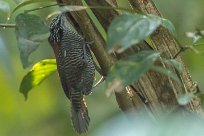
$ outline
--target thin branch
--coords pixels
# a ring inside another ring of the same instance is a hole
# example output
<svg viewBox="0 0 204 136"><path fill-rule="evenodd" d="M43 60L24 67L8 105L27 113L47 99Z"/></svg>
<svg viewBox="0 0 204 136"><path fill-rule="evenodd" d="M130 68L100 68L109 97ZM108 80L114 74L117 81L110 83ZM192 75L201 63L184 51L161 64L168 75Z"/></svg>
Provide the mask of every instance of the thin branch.
<svg viewBox="0 0 204 136"><path fill-rule="evenodd" d="M0 27L5 28L16 28L16 24L0 24Z"/></svg>
<svg viewBox="0 0 204 136"><path fill-rule="evenodd" d="M27 13L39 10L46 8L52 7L55 6L60 6L61 4L56 3L54 4L49 5L36 8L28 10L24 10L24 13Z"/></svg>
<svg viewBox="0 0 204 136"><path fill-rule="evenodd" d="M55 3L57 4L53 4L45 6L34 8L35 9L24 10L24 13L27 13L39 10L46 8L53 7L53 6L57 6L64 7L62 6L67 7L65 6L70 7L70 11L68 8L67 11L67 12L72 11L76 11L88 9L99 9L104 11L104 10L108 11L106 10L113 10L113 9L115 10L119 10L128 12L139 13L139 11L134 9L130 9L121 7L117 7L105 6L97 5L99 6L92 6L86 7L88 6L78 5L72 5L61 3ZM83 8L81 8L81 6L85 7ZM73 10L72 8L73 6ZM66 9L65 10L66 12Z"/></svg>

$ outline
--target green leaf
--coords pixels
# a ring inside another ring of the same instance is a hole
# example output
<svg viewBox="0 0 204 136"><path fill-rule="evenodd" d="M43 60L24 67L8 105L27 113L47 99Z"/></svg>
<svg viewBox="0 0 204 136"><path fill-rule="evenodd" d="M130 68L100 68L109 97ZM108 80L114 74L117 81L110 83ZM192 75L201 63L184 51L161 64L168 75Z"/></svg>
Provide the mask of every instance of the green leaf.
<svg viewBox="0 0 204 136"><path fill-rule="evenodd" d="M179 71L177 72L182 72L183 68L183 65L181 63L174 59L168 59L170 60L165 60L164 63L174 66L174 68L177 68L175 69Z"/></svg>
<svg viewBox="0 0 204 136"><path fill-rule="evenodd" d="M17 10L21 8L30 4L39 3L45 2L43 3L48 2L56 2L56 0L24 0L24 1L17 5L14 9L11 14L12 14Z"/></svg>
<svg viewBox="0 0 204 136"><path fill-rule="evenodd" d="M16 22L16 35L18 43L18 47L20 51L21 62L22 62L24 68L26 68L31 65L31 62L29 62L28 58L31 53L35 51L43 40L47 39L49 35L49 31L48 27L42 19L38 16L33 14L28 14L22 13L18 15L15 20Z"/></svg>
<svg viewBox="0 0 204 136"><path fill-rule="evenodd" d="M144 74L153 66L155 61L160 55L158 52L152 51L141 51L141 52L118 61L112 68L107 78L107 80L110 84L113 83L114 83L114 81L118 79L122 81L122 85L125 86L126 86L136 81Z"/></svg>
<svg viewBox="0 0 204 136"><path fill-rule="evenodd" d="M161 17L161 22L162 20L161 25L163 26L169 30L171 34L175 37L177 36L175 27L172 22L166 19L162 18Z"/></svg>
<svg viewBox="0 0 204 136"><path fill-rule="evenodd" d="M119 49L118 52L120 52L128 48L133 45L138 43L148 37L161 23L161 18L157 17L158 16L149 15L131 14L124 14L116 17L112 22L109 28L108 33L108 40L107 38L108 49L114 49L112 48Z"/></svg>
<svg viewBox="0 0 204 136"><path fill-rule="evenodd" d="M45 59L47 60L43 60L35 64L32 68L24 77L21 83L20 87L20 91L25 97L26 100L27 98L28 92L33 88L36 86L37 86L41 83L50 75L57 70L56 64L56 60L54 59Z"/></svg>
<svg viewBox="0 0 204 136"><path fill-rule="evenodd" d="M160 66L155 66L155 65L150 68L155 71L156 71L165 75L175 80L180 83L180 81L178 77L175 73L170 70Z"/></svg>
<svg viewBox="0 0 204 136"><path fill-rule="evenodd" d="M111 50L109 49L119 52L121 52L130 47L133 45L137 44L143 40L144 40L156 30L158 26L162 25L166 28L175 36L176 36L176 31L174 25L168 20L157 16L151 15L131 14L124 14L117 16L112 22L108 30L108 36L107 41L108 49Z"/></svg>

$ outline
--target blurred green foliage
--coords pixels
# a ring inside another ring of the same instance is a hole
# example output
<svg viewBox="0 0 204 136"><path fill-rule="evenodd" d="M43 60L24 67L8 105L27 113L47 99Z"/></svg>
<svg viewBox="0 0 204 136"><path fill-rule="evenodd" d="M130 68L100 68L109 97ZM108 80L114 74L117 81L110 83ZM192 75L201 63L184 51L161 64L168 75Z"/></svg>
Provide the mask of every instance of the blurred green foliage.
<svg viewBox="0 0 204 136"><path fill-rule="evenodd" d="M19 86L23 76L28 72L22 68L16 41L15 34L13 29L0 29L0 103L0 136L43 136L47 135L52 136L72 136L76 135L71 125L70 116L69 103L61 87L57 73L51 76L42 84L38 87L34 88L32 92L30 93L28 101L24 101L23 95L19 93ZM169 1L159 0L155 0L156 4L164 17L170 20L175 24L178 35L178 38L182 44L188 44L192 41L185 37L184 32L193 31L197 28L203 29L204 24L203 11L204 0L198 0L194 1L190 0L173 0ZM89 102L87 102L91 119L90 134L102 124L110 119L120 111L114 99L114 96L108 97L105 96L105 86L104 83L94 90L92 94L87 98ZM202 90L204 86L203 82L204 78L202 75L204 65L203 56L188 51L188 52L183 53L186 63L192 74L193 79L197 81ZM43 59L54 58L53 53L46 40L33 55L30 55L34 63ZM56 10L54 7L33 12L41 15L44 19L49 14ZM6 23L7 14L0 10L0 23ZM16 5L14 0L5 0L3 1L8 2L12 10ZM14 23L14 18L18 13L23 12L22 9L17 11L11 19L9 23ZM37 4L24 7L27 9L40 6ZM120 0L120 6L124 5L124 0ZM204 47L199 47L200 51L204 50ZM17 3L20 0L16 0Z"/></svg>
<svg viewBox="0 0 204 136"><path fill-rule="evenodd" d="M204 132L203 127L204 124L203 119L194 115L190 113L186 113L186 111L181 109L176 109L178 110L174 113L169 115L166 115L160 114L160 119L156 120L154 119L156 118L152 118L144 111L132 111L125 115L121 114L113 118L106 123L100 126L91 136L122 136L202 136ZM185 116L181 116L183 112L184 113L185 111Z"/></svg>

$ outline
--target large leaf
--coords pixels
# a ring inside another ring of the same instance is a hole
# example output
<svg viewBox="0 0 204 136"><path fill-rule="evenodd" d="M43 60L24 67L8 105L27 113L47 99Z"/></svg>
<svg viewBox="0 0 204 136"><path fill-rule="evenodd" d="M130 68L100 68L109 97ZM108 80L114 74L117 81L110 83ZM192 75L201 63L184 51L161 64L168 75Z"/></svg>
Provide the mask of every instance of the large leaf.
<svg viewBox="0 0 204 136"><path fill-rule="evenodd" d="M165 75L175 80L180 83L180 81L178 77L175 73L170 70L160 66L154 64L154 63L158 58L160 55L158 52L154 51L142 51L136 54L125 58L119 61L113 66L108 75L107 79L108 85L108 89L107 94L109 95L113 90L117 90L120 91L126 86L131 84L136 81L149 70L153 70L160 73ZM173 60L169 60L165 62L167 63L174 66L178 71L181 71L182 70L181 66L177 63L178 62Z"/></svg>
<svg viewBox="0 0 204 136"><path fill-rule="evenodd" d="M42 41L48 38L49 34L49 30L47 26L43 20L38 16L33 14L29 14L21 13L16 18L16 35L20 52L21 60L24 68L28 67L31 63L28 59L29 55L36 50Z"/></svg>
<svg viewBox="0 0 204 136"><path fill-rule="evenodd" d="M56 2L56 0L25 0L23 1L15 7L13 11L12 10L12 14L17 10L27 5L36 3L49 2Z"/></svg>
<svg viewBox="0 0 204 136"><path fill-rule="evenodd" d="M124 14L115 18L111 24L108 31L108 37L107 41L108 47L109 49L114 48L121 48L121 51L130 47L131 45L139 43L142 39L143 40L153 32L161 23L161 19L155 16L150 16L152 15L146 16L144 15Z"/></svg>
<svg viewBox="0 0 204 136"><path fill-rule="evenodd" d="M123 14L118 16L112 21L112 22L109 28L108 33L107 43L108 45L108 49L111 49L118 52L121 52L129 47L138 43L145 39L151 34L155 31L158 26L162 25L168 29L173 33L174 33L175 29L172 23L169 21L165 19L161 18L157 16L150 15L132 14Z"/></svg>
<svg viewBox="0 0 204 136"><path fill-rule="evenodd" d="M33 88L36 86L37 86L41 83L51 74L56 71L57 67L56 66L56 60L54 59L46 59L48 60L43 60L35 64L31 70L26 74L21 83L20 87L20 91L25 97L26 100L27 98L28 92Z"/></svg>
<svg viewBox="0 0 204 136"><path fill-rule="evenodd" d="M128 85L136 81L144 74L153 66L155 61L159 56L160 55L158 52L152 51L143 51L128 57L119 61L114 65L109 74L107 78L107 80L111 86L115 83L117 83L114 81L121 81L121 83L123 87Z"/></svg>

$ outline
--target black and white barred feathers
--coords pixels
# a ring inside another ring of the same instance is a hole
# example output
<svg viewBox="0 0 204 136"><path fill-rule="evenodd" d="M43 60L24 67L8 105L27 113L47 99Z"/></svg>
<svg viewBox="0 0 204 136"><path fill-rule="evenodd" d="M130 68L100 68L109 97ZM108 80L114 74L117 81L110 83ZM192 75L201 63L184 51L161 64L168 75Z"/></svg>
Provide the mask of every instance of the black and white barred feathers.
<svg viewBox="0 0 204 136"><path fill-rule="evenodd" d="M79 134L87 132L90 120L88 114L88 110L85 102L84 95L90 94L93 84L95 73L95 69L93 60L89 49L87 46L85 41L82 36L80 36L71 24L67 19L65 13L62 13L52 20L50 26L50 36L48 40L52 47L56 56L57 66L58 71L62 86L65 93L71 102L71 106L72 122L74 128Z"/></svg>

